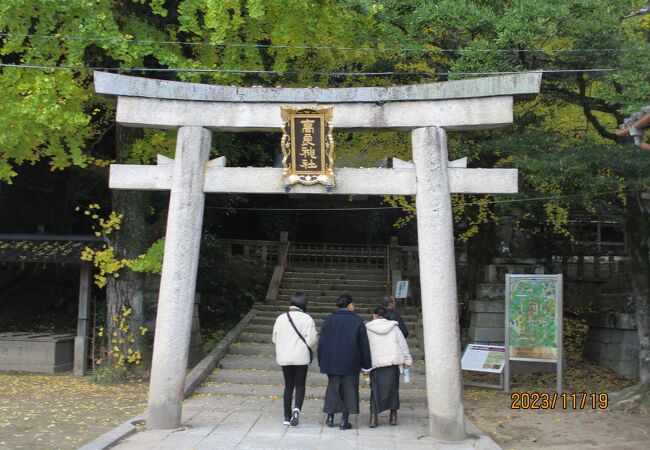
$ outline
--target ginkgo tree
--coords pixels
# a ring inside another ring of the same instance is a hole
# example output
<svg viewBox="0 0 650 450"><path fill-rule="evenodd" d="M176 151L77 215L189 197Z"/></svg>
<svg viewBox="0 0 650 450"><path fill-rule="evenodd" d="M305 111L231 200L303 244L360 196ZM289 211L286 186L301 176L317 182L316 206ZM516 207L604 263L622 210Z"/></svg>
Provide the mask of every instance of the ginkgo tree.
<svg viewBox="0 0 650 450"><path fill-rule="evenodd" d="M44 160L56 171L72 165L91 168L111 160L148 162L158 153L172 155L174 138L171 134L114 127L114 104L93 94L91 67L165 79L249 86L354 86L408 84L516 71L545 70L540 97L517 107L516 132L450 135L451 156L469 156L474 166L520 166L526 195L547 194L558 197L579 190L585 205L629 207L629 189L643 186L644 175L622 163L637 156L616 146L615 130L627 113L647 104L650 68L647 14L630 15L646 6L640 0L416 0L412 1L328 0L67 0L4 0L0 5L0 87L4 94L0 107L0 180L9 184L22 163ZM144 253L151 241L145 234L146 196L130 192L113 192L111 210L123 216L120 230L107 239L116 258L133 260ZM353 163L395 156L409 160L408 135L385 134L339 135L340 154ZM141 277L125 268L120 278L108 277L109 321L125 307L134 309L127 321L135 331L141 324ZM468 239L497 215L487 199L458 198L454 214L471 224ZM568 212L578 204L551 198L528 216L557 230L561 236ZM606 205L588 183L571 183L581 172L597 178L597 184L620 191ZM569 177L549 169L545 163L564 157ZM599 156L612 151L612 160L621 159L621 166ZM119 325L119 321L107 324L109 335ZM117 149L105 148L114 136ZM409 199L392 199L399 202L409 207ZM648 374L650 359L642 364ZM606 166L598 170L595 161Z"/></svg>
<svg viewBox="0 0 650 450"><path fill-rule="evenodd" d="M106 165L110 162L151 161L157 153L172 155L174 136L114 126L114 104L94 94L91 69L123 71L132 74L179 80L242 85L326 85L342 81L331 77L328 72L361 70L376 63L378 53L361 49L392 43L393 35L371 15L360 14L340 2L289 0L207 1L189 0L168 2L139 0L127 1L98 0L42 1L7 0L0 3L0 88L4 94L0 109L0 181L10 184L20 165L28 162L47 161L54 171L73 166L88 168ZM109 365L122 366L120 356L135 352L145 354L145 343L138 332L133 334L134 343L120 337L120 329L139 330L143 321L142 275L124 268L120 261L133 260L145 252L150 241L146 234L146 197L141 193L114 191L110 207L120 220L119 229L106 233L107 249L99 258L88 256L99 264L109 256L115 260L104 267L120 268L107 277L107 356ZM107 149L105 142L111 142L110 136L117 140L117 149Z"/></svg>

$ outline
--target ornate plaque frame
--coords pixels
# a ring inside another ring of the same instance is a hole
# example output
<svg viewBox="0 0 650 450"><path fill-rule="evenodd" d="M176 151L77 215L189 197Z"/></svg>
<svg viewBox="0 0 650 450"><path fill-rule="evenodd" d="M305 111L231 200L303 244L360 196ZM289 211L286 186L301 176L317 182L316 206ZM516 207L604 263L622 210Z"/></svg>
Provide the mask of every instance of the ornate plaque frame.
<svg viewBox="0 0 650 450"><path fill-rule="evenodd" d="M290 186L297 183L305 185L323 184L330 190L335 184L333 171L334 165L334 140L332 134L333 106L302 105L304 106L281 106L282 128L283 134L281 142L283 171L282 178L283 183L288 190Z"/></svg>

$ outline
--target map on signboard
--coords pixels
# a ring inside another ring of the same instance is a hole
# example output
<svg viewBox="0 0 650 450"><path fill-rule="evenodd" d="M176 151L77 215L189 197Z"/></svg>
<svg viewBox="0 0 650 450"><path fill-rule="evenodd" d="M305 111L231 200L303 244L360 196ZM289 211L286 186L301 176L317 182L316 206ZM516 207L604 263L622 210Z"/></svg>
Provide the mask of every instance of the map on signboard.
<svg viewBox="0 0 650 450"><path fill-rule="evenodd" d="M509 351L510 359L553 361L557 360L557 318L558 290L558 280L553 278L519 278L511 277L510 282L509 315Z"/></svg>

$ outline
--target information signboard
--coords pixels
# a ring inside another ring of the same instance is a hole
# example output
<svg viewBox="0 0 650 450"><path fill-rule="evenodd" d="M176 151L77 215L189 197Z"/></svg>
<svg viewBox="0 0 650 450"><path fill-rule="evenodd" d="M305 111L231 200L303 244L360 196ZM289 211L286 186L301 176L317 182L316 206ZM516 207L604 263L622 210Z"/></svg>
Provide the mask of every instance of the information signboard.
<svg viewBox="0 0 650 450"><path fill-rule="evenodd" d="M463 370L496 373L502 373L505 362L505 346L500 346L473 344L469 344L465 350L461 360L461 366Z"/></svg>
<svg viewBox="0 0 650 450"><path fill-rule="evenodd" d="M506 274L506 295L505 340L507 357L506 368L506 388L509 383L509 361L525 361L557 363L558 389L560 392L562 367L562 275L516 275Z"/></svg>

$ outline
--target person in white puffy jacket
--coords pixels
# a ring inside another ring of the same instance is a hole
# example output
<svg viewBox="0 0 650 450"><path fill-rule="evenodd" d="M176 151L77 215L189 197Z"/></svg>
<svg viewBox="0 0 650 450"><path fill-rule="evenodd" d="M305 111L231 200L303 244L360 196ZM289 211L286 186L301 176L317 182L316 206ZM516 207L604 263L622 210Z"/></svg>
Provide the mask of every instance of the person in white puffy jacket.
<svg viewBox="0 0 650 450"><path fill-rule="evenodd" d="M373 311L373 320L366 324L372 359L372 370L370 374L371 391L370 408L370 420L369 425L372 429L378 426L378 414L390 409L389 424L397 425L397 411L400 407L399 394L399 381L401 370L412 366L412 360L407 343L400 329L397 321L386 320L386 316L388 312L386 308L380 306Z"/></svg>
<svg viewBox="0 0 650 450"><path fill-rule="evenodd" d="M278 316L273 327L272 341L275 345L276 351L276 361L282 368L285 384L283 398L284 402L284 425L295 426L299 424L299 418L305 395L305 387L308 368L312 358L312 351L317 341L317 333L314 321L306 312L307 306L307 297L301 293L291 295L289 311ZM295 407L291 409L294 389L295 389Z"/></svg>

